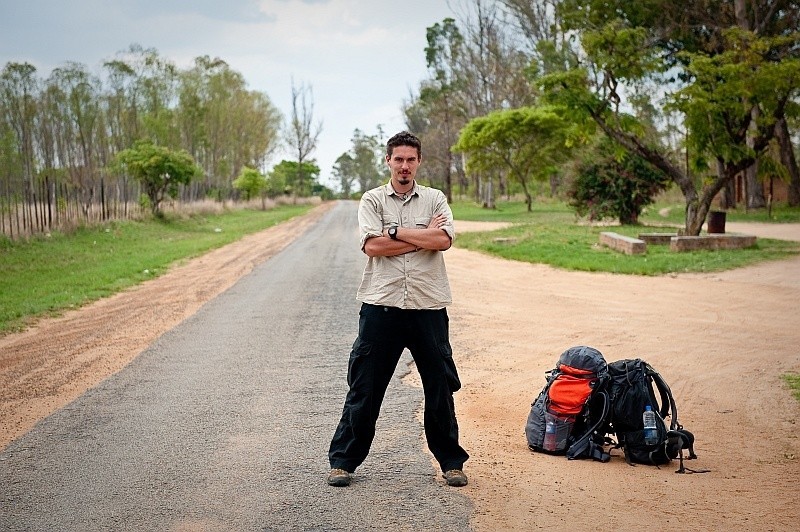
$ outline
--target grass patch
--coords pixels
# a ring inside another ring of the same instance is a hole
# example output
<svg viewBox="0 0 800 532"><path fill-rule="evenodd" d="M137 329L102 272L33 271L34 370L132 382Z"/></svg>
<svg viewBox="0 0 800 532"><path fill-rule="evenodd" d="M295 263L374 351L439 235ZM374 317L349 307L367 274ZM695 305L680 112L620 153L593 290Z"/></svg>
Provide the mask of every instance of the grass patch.
<svg viewBox="0 0 800 532"><path fill-rule="evenodd" d="M456 219L484 221L507 221L516 224L511 227L490 232L460 233L455 242L456 246L487 253L511 260L547 264L568 270L609 272L622 274L659 275L673 273L722 271L770 260L785 259L800 252L799 243L760 238L754 248L736 250L704 250L678 253L669 251L669 246L650 246L644 255L626 255L599 245L599 232L610 230L635 238L641 232L664 232L663 226L633 226L595 227L577 224L575 214L565 204L551 204L535 205L532 213L526 213L524 203L506 204L496 212L457 202L452 207Z"/></svg>
<svg viewBox="0 0 800 532"><path fill-rule="evenodd" d="M78 307L117 292L163 273L176 262L197 256L311 210L311 205L282 205L266 211L240 209L214 214L206 214L157 220L117 222L80 229L70 234L53 233L50 237L38 237L25 242L0 241L0 294L0 334L24 328L31 318L56 315L67 309Z"/></svg>
<svg viewBox="0 0 800 532"><path fill-rule="evenodd" d="M750 209L746 211L742 207L726 210L726 221L739 222L780 223L800 223L800 208L783 205L773 206L771 213L766 208L758 209ZM668 224L683 227L685 222L685 203L677 202L659 202L646 208L641 217L640 222L651 224Z"/></svg>
<svg viewBox="0 0 800 532"><path fill-rule="evenodd" d="M456 220L483 221L494 222L529 223L546 220L548 224L563 223L573 223L577 220L574 211L563 202L559 201L545 200L540 199L533 203L531 212L527 212L525 203L521 201L514 201L496 202L496 209L486 209L473 202L457 201L450 205Z"/></svg>
<svg viewBox="0 0 800 532"><path fill-rule="evenodd" d="M784 374L783 377L784 380L788 385L794 397L800 402L800 374L791 373L789 374Z"/></svg>

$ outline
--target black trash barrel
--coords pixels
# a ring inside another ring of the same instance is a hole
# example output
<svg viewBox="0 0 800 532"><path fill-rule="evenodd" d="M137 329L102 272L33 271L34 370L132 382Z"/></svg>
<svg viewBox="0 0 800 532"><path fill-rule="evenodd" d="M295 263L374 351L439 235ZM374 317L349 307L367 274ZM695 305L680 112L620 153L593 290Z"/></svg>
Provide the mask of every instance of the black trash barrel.
<svg viewBox="0 0 800 532"><path fill-rule="evenodd" d="M707 225L707 232L710 233L725 234L726 212L720 211L710 211L708 216Z"/></svg>

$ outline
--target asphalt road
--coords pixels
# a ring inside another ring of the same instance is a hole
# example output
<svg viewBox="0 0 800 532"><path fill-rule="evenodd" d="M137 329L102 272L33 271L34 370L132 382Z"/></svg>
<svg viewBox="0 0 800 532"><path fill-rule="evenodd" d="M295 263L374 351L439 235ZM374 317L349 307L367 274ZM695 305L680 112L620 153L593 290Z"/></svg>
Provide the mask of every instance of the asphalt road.
<svg viewBox="0 0 800 532"><path fill-rule="evenodd" d="M397 377L408 370L409 354L405 354L387 394L371 454L348 488L333 488L326 485L328 445L340 415L346 389L347 358L357 331L358 302L353 299L365 260L357 245L356 202L341 202L316 225L179 326L166 333L124 369L46 419L0 454L0 527L1 531L198 530L468 530L472 504L458 489L445 487L424 446L422 427L414 413L421 407L422 390L401 384Z"/></svg>

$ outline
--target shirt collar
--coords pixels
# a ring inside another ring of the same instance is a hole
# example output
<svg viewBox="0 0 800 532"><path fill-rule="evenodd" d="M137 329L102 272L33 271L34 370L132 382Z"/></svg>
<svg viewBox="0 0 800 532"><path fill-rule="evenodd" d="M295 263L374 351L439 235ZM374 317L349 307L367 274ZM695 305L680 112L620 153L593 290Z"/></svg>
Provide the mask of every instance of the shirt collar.
<svg viewBox="0 0 800 532"><path fill-rule="evenodd" d="M386 185L386 191L387 195L393 195L401 198L401 195L395 191L390 180ZM417 194L417 183L415 179L411 190L407 194L406 192L406 197L410 197Z"/></svg>

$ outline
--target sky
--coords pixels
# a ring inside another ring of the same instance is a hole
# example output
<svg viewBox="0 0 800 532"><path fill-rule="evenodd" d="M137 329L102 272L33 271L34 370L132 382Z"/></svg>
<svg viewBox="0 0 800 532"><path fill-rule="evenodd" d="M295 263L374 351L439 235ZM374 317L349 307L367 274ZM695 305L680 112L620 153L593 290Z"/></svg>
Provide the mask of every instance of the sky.
<svg viewBox="0 0 800 532"><path fill-rule="evenodd" d="M454 15L446 0L64 0L0 0L0 67L10 62L28 62L36 67L40 78L47 78L52 70L69 61L83 63L93 74L102 75L102 63L134 44L156 49L160 56L183 68L191 67L195 57L206 55L223 59L232 69L242 74L250 90L264 92L287 119L291 116L291 87L309 86L312 90L314 123L323 122L317 150L312 154L321 170L321 183L332 186L331 169L337 157L350 149L354 129L375 135L379 123L389 136L405 128L400 106L427 76L424 53L427 27ZM293 157L285 151L274 156L271 164Z"/></svg>

